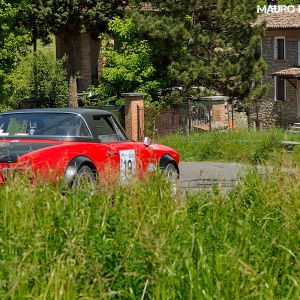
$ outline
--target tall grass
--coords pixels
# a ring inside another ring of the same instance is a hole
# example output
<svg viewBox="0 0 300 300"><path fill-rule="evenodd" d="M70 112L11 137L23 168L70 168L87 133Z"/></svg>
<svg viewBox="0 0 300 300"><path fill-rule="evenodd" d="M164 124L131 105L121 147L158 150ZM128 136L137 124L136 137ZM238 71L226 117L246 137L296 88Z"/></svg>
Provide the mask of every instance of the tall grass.
<svg viewBox="0 0 300 300"><path fill-rule="evenodd" d="M182 161L212 161L235 162L255 164L268 163L279 163L284 152L282 146L282 140L300 141L300 134L295 133L291 133L279 128L275 128L271 130L263 130L257 131L251 130L229 131L213 131L205 133L195 133L188 135L184 135L180 132L176 134L160 138L155 141L168 145L179 152ZM295 146L295 153L289 155L289 161L294 163L300 161L299 149Z"/></svg>
<svg viewBox="0 0 300 300"><path fill-rule="evenodd" d="M160 174L156 174L146 182L127 186L103 189L95 193L68 194L62 195L59 189L48 184L31 186L20 179L12 180L0 189L0 299L191 299L300 299L299 276L300 179L298 173L284 173L276 169L265 177L259 176L255 169L249 169L247 179L240 179L235 189L227 195L202 191L192 195L172 194L168 183L163 180Z"/></svg>

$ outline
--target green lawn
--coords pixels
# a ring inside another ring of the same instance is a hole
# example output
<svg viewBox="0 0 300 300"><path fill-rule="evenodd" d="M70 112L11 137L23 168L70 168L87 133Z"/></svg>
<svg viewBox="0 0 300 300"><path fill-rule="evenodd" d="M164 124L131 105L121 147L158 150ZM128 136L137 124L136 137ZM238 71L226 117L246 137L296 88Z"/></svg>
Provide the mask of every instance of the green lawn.
<svg viewBox="0 0 300 300"><path fill-rule="evenodd" d="M182 161L212 161L235 162L251 164L257 164L266 163L285 166L296 165L300 162L299 149L296 145L294 152L287 154L282 147L282 141L288 140L291 141L300 141L300 134L288 132L280 128L275 128L271 130L263 130L257 131L251 130L229 131L213 131L206 133L194 133L189 135L185 135L179 133L160 138L157 138L153 141L165 144L176 149L179 153Z"/></svg>

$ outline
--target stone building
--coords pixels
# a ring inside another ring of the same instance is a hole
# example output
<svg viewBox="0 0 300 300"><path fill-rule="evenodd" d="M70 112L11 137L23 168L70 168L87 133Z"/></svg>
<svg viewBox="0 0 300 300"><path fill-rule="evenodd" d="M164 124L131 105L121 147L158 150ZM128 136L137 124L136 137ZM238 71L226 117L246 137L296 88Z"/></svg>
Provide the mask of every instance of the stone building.
<svg viewBox="0 0 300 300"><path fill-rule="evenodd" d="M280 10L277 6L273 6L273 10L267 10L270 12L259 15L257 22L261 22L263 20L267 20L267 28L265 36L262 40L261 45L261 51L264 59L268 66L268 69L262 81L263 84L267 83L271 86L268 92L261 101L254 103L251 111L250 120L265 128L276 126L287 127L292 124L299 122L300 114L300 84L299 80L300 76L300 16L297 6L288 10Z"/></svg>

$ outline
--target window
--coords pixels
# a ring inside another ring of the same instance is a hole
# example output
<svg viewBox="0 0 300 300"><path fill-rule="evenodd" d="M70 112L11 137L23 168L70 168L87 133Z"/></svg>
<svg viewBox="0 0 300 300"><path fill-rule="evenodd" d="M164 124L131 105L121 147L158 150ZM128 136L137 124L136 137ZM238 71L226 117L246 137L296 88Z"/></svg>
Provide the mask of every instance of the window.
<svg viewBox="0 0 300 300"><path fill-rule="evenodd" d="M0 136L11 135L45 135L49 136L53 135L70 136L79 136L92 137L82 118L76 114L64 113L47 113L43 112L39 113L31 113L29 109L27 113L14 113L2 115L0 118Z"/></svg>
<svg viewBox="0 0 300 300"><path fill-rule="evenodd" d="M275 79L275 100L279 100L283 101L287 100L285 98L285 80L281 78L278 76L276 76Z"/></svg>
<svg viewBox="0 0 300 300"><path fill-rule="evenodd" d="M118 126L114 121L112 117L108 116L93 116L94 123L97 131L98 136L101 142L126 141L127 139Z"/></svg>
<svg viewBox="0 0 300 300"><path fill-rule="evenodd" d="M274 59L277 60L285 60L285 37L283 36L279 36L281 37L275 37L274 42Z"/></svg>

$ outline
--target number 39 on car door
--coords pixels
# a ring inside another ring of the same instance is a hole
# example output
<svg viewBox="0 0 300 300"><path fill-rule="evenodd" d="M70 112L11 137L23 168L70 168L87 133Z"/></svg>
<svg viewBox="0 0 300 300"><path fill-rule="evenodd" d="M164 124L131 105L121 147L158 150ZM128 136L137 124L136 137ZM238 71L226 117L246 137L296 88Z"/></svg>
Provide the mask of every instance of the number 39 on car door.
<svg viewBox="0 0 300 300"><path fill-rule="evenodd" d="M136 157L135 150L121 150L120 153L120 176L121 184L123 184L128 183L131 178L136 174Z"/></svg>

